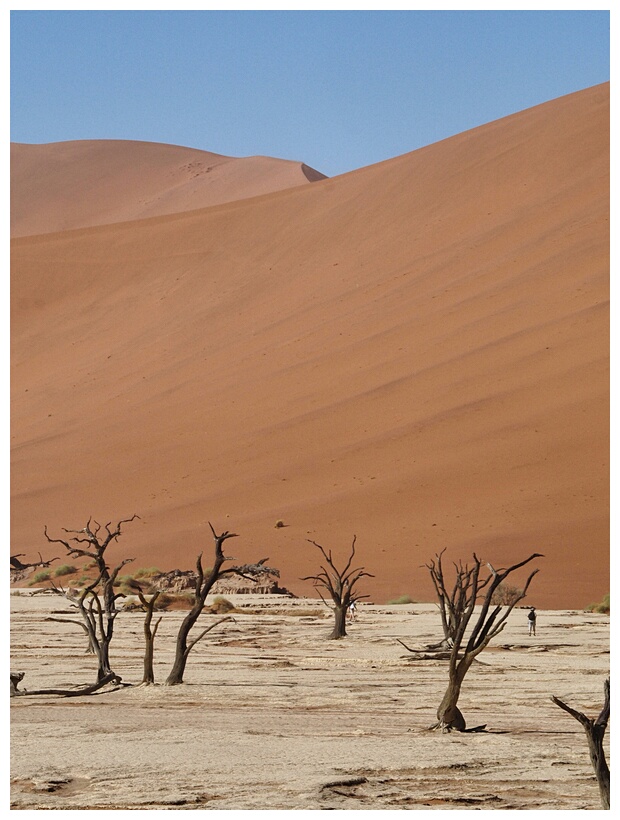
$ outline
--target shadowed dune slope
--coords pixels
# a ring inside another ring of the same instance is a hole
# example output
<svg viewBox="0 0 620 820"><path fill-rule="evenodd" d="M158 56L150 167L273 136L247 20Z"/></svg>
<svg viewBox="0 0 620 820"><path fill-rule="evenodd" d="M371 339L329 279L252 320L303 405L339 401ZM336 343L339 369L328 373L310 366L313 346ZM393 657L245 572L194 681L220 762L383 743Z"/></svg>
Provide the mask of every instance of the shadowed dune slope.
<svg viewBox="0 0 620 820"><path fill-rule="evenodd" d="M301 163L258 156L242 158L233 158L190 148L146 142L117 140L92 140L29 145L15 143L11 145L11 235L21 236L65 230L175 213L256 196L326 178L322 174Z"/></svg>
<svg viewBox="0 0 620 820"><path fill-rule="evenodd" d="M313 594L298 578L318 570L318 552L306 539L317 540L343 559L357 533L357 561L377 576L364 586L376 602L404 593L430 601L433 592L423 564L444 547L448 561L478 555L500 567L536 551L545 555L526 602L549 608L582 607L609 591L609 224L609 84L556 100L398 158L332 179L260 197L170 216L14 240L12 248L12 552L55 554L43 538L43 525L59 537L61 527L81 528L91 514L102 523L138 513L111 556L135 556L137 566L192 567L200 550L209 564L212 545L207 523L239 533L226 550L242 562L269 556L269 565L281 567L283 584L299 594Z"/></svg>

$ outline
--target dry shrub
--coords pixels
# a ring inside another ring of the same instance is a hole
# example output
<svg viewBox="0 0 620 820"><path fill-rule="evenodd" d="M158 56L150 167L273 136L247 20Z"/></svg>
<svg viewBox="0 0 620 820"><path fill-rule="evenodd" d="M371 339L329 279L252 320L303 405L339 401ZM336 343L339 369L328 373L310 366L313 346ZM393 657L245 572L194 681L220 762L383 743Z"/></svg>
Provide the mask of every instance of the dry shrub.
<svg viewBox="0 0 620 820"><path fill-rule="evenodd" d="M493 595L491 599L491 604L495 606L511 606L517 601L522 594L522 589L505 583L500 583Z"/></svg>
<svg viewBox="0 0 620 820"><path fill-rule="evenodd" d="M154 576L157 576L162 574L158 567L151 567L149 568L141 568L136 571L134 575L136 579L150 578Z"/></svg>
<svg viewBox="0 0 620 820"><path fill-rule="evenodd" d="M89 585L93 579L86 575L81 575L79 579L78 579L74 582L77 587L82 587Z"/></svg>
<svg viewBox="0 0 620 820"><path fill-rule="evenodd" d="M155 607L158 610L190 610L194 602L194 597L192 593L179 593L175 594L163 592L158 598Z"/></svg>
<svg viewBox="0 0 620 820"><path fill-rule="evenodd" d="M413 599L408 595L405 594L393 599L387 601L387 605L403 605L415 603Z"/></svg>
<svg viewBox="0 0 620 820"><path fill-rule="evenodd" d="M601 602L594 604L590 604L586 607L586 611L591 612L602 614L610 614L610 594L605 595Z"/></svg>
<svg viewBox="0 0 620 820"><path fill-rule="evenodd" d="M234 604L227 599L221 596L216 596L213 601L210 607L211 612L215 614L224 614L235 610Z"/></svg>
<svg viewBox="0 0 620 820"><path fill-rule="evenodd" d="M57 567L54 571L54 577L60 577L73 574L77 572L77 568L70 565L65 564Z"/></svg>
<svg viewBox="0 0 620 820"><path fill-rule="evenodd" d="M31 586L35 584L50 580L51 574L50 570L41 570L43 571L36 572L33 577L29 584Z"/></svg>

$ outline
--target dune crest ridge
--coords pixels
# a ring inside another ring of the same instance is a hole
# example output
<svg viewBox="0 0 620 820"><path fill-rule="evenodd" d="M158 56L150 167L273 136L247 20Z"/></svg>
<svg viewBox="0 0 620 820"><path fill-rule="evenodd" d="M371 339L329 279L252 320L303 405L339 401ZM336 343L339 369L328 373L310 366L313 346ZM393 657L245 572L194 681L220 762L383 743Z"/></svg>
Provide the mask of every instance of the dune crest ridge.
<svg viewBox="0 0 620 820"><path fill-rule="evenodd" d="M239 533L232 554L242 561L264 557L281 570L282 584L298 594L314 594L298 577L316 572L318 552L309 538L345 555L355 532L358 563L377 576L364 586L376 602L406 593L419 600L433 600L425 562L445 547L447 561L477 555L502 567L536 551L545 555L526 601L545 608L580 608L609 592L609 83L550 102L399 157L333 179L183 213L16 239L12 243L12 552L48 551L42 532L83 526L91 514L103 523L139 513L110 557L132 555L137 565L191 568L199 551L211 552L209 524Z"/></svg>
<svg viewBox="0 0 620 820"><path fill-rule="evenodd" d="M256 196L326 178L323 174L301 163L259 156L235 158L186 147L128 140L84 140L35 145L11 143L11 236L20 236L47 233L175 213Z"/></svg>

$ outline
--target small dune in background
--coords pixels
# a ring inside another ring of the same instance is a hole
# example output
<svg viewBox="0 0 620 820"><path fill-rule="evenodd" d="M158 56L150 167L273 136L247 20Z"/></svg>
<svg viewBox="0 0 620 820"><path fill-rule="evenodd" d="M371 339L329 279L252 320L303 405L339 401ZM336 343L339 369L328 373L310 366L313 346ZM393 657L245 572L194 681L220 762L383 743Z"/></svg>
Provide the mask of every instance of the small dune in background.
<svg viewBox="0 0 620 820"><path fill-rule="evenodd" d="M236 158L178 146L127 140L85 140L33 145L15 143L11 144L11 236L20 236L47 233L175 213L261 195L326 178L321 173L301 163L259 156Z"/></svg>

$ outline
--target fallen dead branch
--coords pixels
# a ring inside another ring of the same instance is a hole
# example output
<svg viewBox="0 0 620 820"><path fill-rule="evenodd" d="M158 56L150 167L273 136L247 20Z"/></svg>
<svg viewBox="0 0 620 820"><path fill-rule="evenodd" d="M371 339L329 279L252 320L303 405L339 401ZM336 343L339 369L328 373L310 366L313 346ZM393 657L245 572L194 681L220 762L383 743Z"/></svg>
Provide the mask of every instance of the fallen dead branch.
<svg viewBox="0 0 620 820"><path fill-rule="evenodd" d="M77 689L49 689L27 690L17 690L17 684L24 678L24 673L11 673L11 694L22 696L47 695L57 695L63 697L73 697L90 695L96 692L106 685L112 683L117 686L121 684L121 677L111 672L95 683L88 686Z"/></svg>
<svg viewBox="0 0 620 820"><path fill-rule="evenodd" d="M325 789L332 788L361 785L362 784L368 782L367 778L362 776L363 777L348 778L339 780L331 781L320 786L320 791L322 791Z"/></svg>

